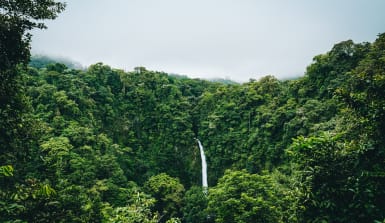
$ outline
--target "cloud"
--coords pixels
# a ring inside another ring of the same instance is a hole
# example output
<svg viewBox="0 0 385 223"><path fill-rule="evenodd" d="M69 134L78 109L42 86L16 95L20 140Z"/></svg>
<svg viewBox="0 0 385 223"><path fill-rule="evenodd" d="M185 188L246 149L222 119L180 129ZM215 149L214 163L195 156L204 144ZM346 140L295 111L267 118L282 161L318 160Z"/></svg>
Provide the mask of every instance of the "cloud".
<svg viewBox="0 0 385 223"><path fill-rule="evenodd" d="M378 33L383 32L385 16L381 11L385 6L385 1L374 0L369 4L363 1L332 0L318 1L292 0L294 1L214 0L207 1L201 0L190 1L184 0L116 0L112 1L102 0L68 0L68 8L58 19L48 23L49 29L34 32L32 52L69 57L86 65L101 61L115 67L130 70L137 66L174 73L180 73L195 77L228 77L238 81L246 81L250 78L256 78L268 74L283 78L302 75L314 56L327 51L336 43L350 38L356 41L373 41Z"/></svg>

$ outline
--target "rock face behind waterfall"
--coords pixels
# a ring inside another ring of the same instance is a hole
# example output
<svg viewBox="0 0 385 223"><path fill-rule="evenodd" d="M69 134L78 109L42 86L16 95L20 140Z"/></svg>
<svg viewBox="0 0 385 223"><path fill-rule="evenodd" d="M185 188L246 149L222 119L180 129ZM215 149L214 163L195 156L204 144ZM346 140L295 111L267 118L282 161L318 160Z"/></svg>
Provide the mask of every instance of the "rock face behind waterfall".
<svg viewBox="0 0 385 223"><path fill-rule="evenodd" d="M208 185L207 178L207 167L206 158L205 156L203 147L200 141L199 140L198 138L197 140L200 151L202 166L202 187L206 189L207 189Z"/></svg>

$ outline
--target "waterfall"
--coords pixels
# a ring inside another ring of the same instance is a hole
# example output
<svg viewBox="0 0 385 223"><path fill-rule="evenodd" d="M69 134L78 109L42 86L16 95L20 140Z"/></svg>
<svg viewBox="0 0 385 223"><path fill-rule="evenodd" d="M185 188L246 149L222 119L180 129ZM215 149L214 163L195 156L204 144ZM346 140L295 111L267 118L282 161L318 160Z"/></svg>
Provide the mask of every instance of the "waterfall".
<svg viewBox="0 0 385 223"><path fill-rule="evenodd" d="M203 147L199 139L196 139L198 143L200 151L202 166L202 187L204 188L204 192L208 193L207 192L208 185L207 178L207 167L206 158L205 156Z"/></svg>

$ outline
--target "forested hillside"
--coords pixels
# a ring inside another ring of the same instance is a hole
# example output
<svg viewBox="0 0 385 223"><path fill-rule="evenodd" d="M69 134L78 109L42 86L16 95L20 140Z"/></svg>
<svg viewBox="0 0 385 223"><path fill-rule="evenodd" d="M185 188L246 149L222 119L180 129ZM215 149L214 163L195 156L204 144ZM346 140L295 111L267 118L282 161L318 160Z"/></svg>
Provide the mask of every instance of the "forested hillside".
<svg viewBox="0 0 385 223"><path fill-rule="evenodd" d="M30 35L26 34L31 29L45 27L39 20L54 19L66 6L51 0L38 2L32 1L0 1L0 123L0 222L121 222L166 223L320 222L385 222L385 50L385 34L380 34L373 43L355 43L349 40L336 44L329 52L316 56L302 78L282 81L271 75L241 84L223 81L215 82L151 71L141 66L130 72L112 68L100 62L80 70L53 62L48 58L30 58L29 51ZM208 191L201 187L201 158L195 137L201 141L205 149L208 166Z"/></svg>
<svg viewBox="0 0 385 223"><path fill-rule="evenodd" d="M304 77L294 80L281 81L269 76L242 84L224 84L195 79L173 77L161 72L148 71L141 66L131 72L125 72L100 63L92 65L86 70L69 69L63 64L49 64L42 68L29 67L18 71L22 77L18 86L22 90L27 124L25 132L12 139L14 144L20 144L21 149L10 150L2 149L2 183L0 208L2 221L19 222L164 222L223 222L379 222L385 219L384 142L383 131L384 125L385 37L382 33L374 43L355 44L351 41L339 42L327 53L315 57ZM208 164L209 190L206 197L201 187L199 150L194 137L199 138L204 143ZM1 128L6 134L15 136L12 128Z"/></svg>

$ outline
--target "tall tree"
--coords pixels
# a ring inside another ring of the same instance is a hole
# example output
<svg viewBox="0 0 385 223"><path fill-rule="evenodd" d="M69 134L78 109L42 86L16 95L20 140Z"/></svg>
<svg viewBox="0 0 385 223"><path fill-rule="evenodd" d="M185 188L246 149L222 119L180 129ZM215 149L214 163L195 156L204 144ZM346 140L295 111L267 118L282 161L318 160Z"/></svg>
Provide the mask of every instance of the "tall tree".
<svg viewBox="0 0 385 223"><path fill-rule="evenodd" d="M10 190L15 190L15 186L17 182L23 184L22 180L26 180L22 170L27 168L26 162L30 159L32 137L33 135L33 122L28 113L28 103L21 84L21 70L26 67L30 57L30 47L31 35L29 31L35 28L46 28L42 20L49 19L55 19L59 13L64 10L66 4L49 0L1 0L0 3L0 167L6 165L14 165L15 174L13 178L2 178L0 192L0 214L0 221L12 219L13 215L18 218L29 214L18 212L27 209L20 204L10 203L19 201L25 204L28 196L35 196L34 193L26 193L29 195L24 199L15 199L15 196L10 196ZM32 186L28 188L33 190ZM18 207L13 209L9 207Z"/></svg>
<svg viewBox="0 0 385 223"><path fill-rule="evenodd" d="M59 13L63 11L65 7L65 3L56 2L52 0L43 0L39 1L33 0L2 0L0 3L0 127L0 147L2 152L13 150L15 146L14 139L23 138L23 123L23 113L25 113L26 104L20 81L20 73L17 67L19 64L24 65L28 63L30 55L30 48L31 34L28 32L34 28L45 28L45 25L41 21L45 19L55 19ZM0 156L0 165L10 159L2 154Z"/></svg>
<svg viewBox="0 0 385 223"><path fill-rule="evenodd" d="M30 54L30 47L31 35L28 31L37 28L43 29L47 27L40 21L47 19L55 19L59 13L63 11L65 7L65 3L57 2L50 0L2 0L0 4L0 70L3 71L13 67L20 63L26 64L28 62Z"/></svg>
<svg viewBox="0 0 385 223"><path fill-rule="evenodd" d="M219 223L228 222L246 223L257 222L281 222L280 207L276 205L279 203L278 197L275 193L272 179L268 176L263 176L255 174L251 174L244 170L236 171L227 170L222 178L219 179L218 185L210 189L209 192L208 212L213 214L216 217L215 222Z"/></svg>

